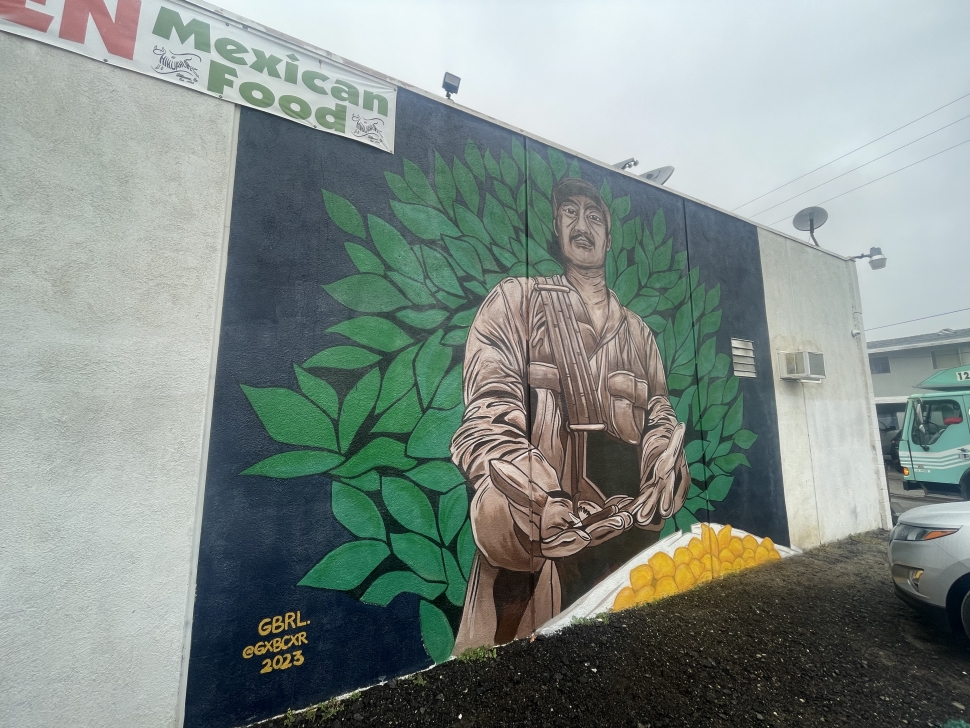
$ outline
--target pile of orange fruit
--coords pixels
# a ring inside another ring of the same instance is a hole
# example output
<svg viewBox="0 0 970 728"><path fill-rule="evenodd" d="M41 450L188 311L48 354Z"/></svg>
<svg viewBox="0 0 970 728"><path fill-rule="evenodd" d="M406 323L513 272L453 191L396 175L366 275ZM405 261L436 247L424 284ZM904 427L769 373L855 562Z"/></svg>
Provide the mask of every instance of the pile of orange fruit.
<svg viewBox="0 0 970 728"><path fill-rule="evenodd" d="M771 538L760 539L749 534L742 537L733 534L731 525L725 525L717 531L707 524L700 524L701 536L692 538L686 546L677 547L672 558L668 553L659 552L650 557L647 563L633 568L630 573L630 585L621 590L614 601L613 610L617 611L666 597L692 588L725 574L781 558Z"/></svg>

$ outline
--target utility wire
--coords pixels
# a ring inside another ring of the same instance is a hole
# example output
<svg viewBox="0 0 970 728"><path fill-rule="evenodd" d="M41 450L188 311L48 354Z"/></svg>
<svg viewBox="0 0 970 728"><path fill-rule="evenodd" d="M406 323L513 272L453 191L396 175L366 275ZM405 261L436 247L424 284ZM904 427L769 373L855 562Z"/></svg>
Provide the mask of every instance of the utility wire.
<svg viewBox="0 0 970 728"><path fill-rule="evenodd" d="M965 116L909 142L895 149L858 166L804 191L782 201L751 216L756 217L761 214L777 207L818 188L847 175L917 142L970 117L970 115Z"/></svg>
<svg viewBox="0 0 970 728"><path fill-rule="evenodd" d="M901 322L873 327L864 329L870 331L883 328L919 321L960 312L970 311L970 307L932 315Z"/></svg>
<svg viewBox="0 0 970 728"><path fill-rule="evenodd" d="M840 194L822 201L817 204L819 205L824 204L881 180L893 175L927 160L970 142L970 138L948 148L905 166L891 172ZM772 226L787 219L788 215L768 224Z"/></svg>
<svg viewBox="0 0 970 728"><path fill-rule="evenodd" d="M779 186L732 209L732 212L791 184L862 149L875 143L961 100L970 96L970 92L948 103L901 126L896 129L846 153L814 169Z"/></svg>

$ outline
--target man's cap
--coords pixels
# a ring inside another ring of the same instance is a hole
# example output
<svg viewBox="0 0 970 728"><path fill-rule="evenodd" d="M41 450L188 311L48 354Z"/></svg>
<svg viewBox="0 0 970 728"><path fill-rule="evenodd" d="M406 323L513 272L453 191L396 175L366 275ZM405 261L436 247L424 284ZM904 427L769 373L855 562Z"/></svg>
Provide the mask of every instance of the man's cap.
<svg viewBox="0 0 970 728"><path fill-rule="evenodd" d="M609 208L602 196L594 186L585 180L569 177L565 177L555 185L552 191L552 205L554 219L558 212L560 205L567 199L577 197L585 197L593 201L603 214L608 234L611 227L611 217Z"/></svg>

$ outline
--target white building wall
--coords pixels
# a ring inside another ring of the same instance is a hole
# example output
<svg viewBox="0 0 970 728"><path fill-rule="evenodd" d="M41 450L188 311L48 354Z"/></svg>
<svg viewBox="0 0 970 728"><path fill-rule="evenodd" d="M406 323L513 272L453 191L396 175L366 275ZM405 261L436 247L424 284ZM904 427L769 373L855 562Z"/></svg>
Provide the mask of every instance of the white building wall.
<svg viewBox="0 0 970 728"><path fill-rule="evenodd" d="M861 303L854 263L789 238L759 228L759 236L774 377L787 512L792 543L804 549L861 531L890 526L890 513L861 314ZM824 353L827 378L818 384L780 380L776 351L812 350Z"/></svg>
<svg viewBox="0 0 970 728"><path fill-rule="evenodd" d="M930 349L914 349L883 353L876 353L875 356L889 356L890 372L882 374L872 374L875 397L904 397L917 392L926 391L917 389L916 385L923 381L934 373L932 358Z"/></svg>
<svg viewBox="0 0 970 728"><path fill-rule="evenodd" d="M21 728L45 726L160 728L177 725L179 685L217 307L234 142L234 108L231 104L1 32L4 94L0 116L0 446L0 687L0 725Z"/></svg>

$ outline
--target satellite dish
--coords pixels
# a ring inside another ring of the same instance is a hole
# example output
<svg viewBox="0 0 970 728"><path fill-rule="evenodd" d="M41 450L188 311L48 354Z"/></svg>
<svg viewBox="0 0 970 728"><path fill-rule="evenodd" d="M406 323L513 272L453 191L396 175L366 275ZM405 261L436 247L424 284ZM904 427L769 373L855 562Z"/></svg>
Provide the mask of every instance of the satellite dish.
<svg viewBox="0 0 970 728"><path fill-rule="evenodd" d="M820 207L809 207L802 210L795 215L792 222L794 227L798 230L810 232L810 238L815 245L820 246L814 236L814 231L824 225L828 218L826 210Z"/></svg>
<svg viewBox="0 0 970 728"><path fill-rule="evenodd" d="M673 166L665 166L647 172L638 176L659 185L663 185L672 175L675 169Z"/></svg>

